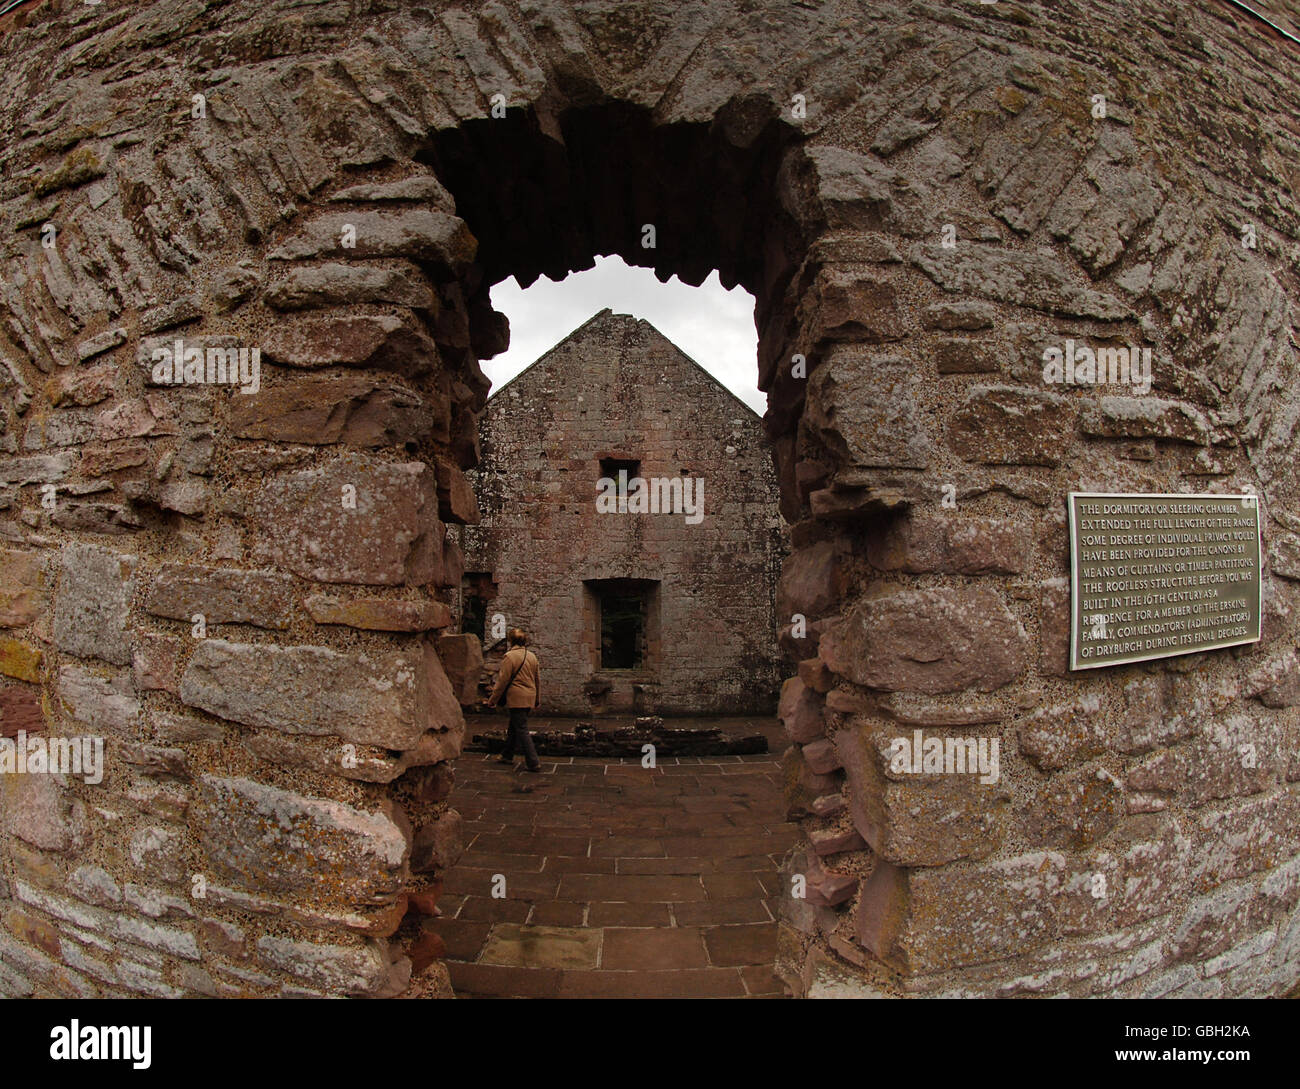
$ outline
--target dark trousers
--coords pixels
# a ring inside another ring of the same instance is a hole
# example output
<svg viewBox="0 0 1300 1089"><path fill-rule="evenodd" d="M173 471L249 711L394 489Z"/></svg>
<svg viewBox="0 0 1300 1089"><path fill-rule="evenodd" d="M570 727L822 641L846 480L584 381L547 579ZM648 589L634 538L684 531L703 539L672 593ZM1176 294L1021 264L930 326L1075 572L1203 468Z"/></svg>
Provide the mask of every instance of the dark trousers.
<svg viewBox="0 0 1300 1089"><path fill-rule="evenodd" d="M509 708L509 721L502 758L512 760L517 742L529 768L539 767L539 759L527 725L529 708Z"/></svg>

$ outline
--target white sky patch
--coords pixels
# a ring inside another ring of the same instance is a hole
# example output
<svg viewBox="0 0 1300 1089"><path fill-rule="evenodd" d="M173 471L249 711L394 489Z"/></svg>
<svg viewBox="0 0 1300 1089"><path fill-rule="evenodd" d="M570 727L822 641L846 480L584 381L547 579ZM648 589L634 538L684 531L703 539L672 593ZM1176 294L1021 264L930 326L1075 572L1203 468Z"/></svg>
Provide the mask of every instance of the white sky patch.
<svg viewBox="0 0 1300 1089"><path fill-rule="evenodd" d="M509 350L481 364L496 390L604 308L646 319L760 415L766 410L766 396L757 389L757 334L754 322L754 299L742 287L724 291L715 272L697 289L674 277L667 283L658 282L651 269L630 266L617 257L597 257L595 268L571 274L559 283L542 277L524 291L512 277L492 287L490 296L494 308L508 315L511 333Z"/></svg>

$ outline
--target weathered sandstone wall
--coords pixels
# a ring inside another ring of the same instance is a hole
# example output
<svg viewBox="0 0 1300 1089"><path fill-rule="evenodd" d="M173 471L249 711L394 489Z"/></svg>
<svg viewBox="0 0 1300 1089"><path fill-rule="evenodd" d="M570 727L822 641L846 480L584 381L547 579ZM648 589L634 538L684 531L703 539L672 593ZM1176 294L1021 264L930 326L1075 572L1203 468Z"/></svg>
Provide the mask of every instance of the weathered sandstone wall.
<svg viewBox="0 0 1300 1089"><path fill-rule="evenodd" d="M486 289L502 276L562 275L610 252L698 284L712 269L755 294L768 425L793 542L778 601L793 678L784 693L791 803L809 838L788 864L809 895L787 901L781 964L796 990L817 994L1280 994L1300 979L1300 692L1296 664L1300 521L1297 349L1300 49L1228 4L1124 3L410 3L373 0L83 3L56 0L6 16L0 36L0 714L4 732L107 738L105 779L4 775L0 845L0 992L12 994L393 994L445 989L420 922L459 846L450 763L461 740L462 641L442 636L462 562L445 529L472 516L468 483L487 386L477 364L505 342ZM1253 491L1262 497L1267 555L1264 640L1248 647L1073 675L1065 669L1068 558L1064 496L1070 491ZM1150 346L1156 366L1152 391L1046 387L1041 352L1069 338ZM890 777L888 741L913 729L997 737L1003 754L1000 781ZM186 347L259 349L260 390L155 383L153 351L182 339ZM1268 5L1294 27L1294 3Z"/></svg>

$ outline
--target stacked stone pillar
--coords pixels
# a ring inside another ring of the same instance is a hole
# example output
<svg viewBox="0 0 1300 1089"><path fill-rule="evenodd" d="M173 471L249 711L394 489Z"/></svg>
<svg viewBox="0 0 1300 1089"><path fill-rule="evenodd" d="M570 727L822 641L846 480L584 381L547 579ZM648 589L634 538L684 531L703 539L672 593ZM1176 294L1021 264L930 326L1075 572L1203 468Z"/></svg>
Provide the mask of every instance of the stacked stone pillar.
<svg viewBox="0 0 1300 1089"><path fill-rule="evenodd" d="M177 321L151 321L126 367L94 392L78 374L70 399L93 407L74 418L41 402L30 409L27 437L84 422L90 443L69 454L31 455L25 463L54 480L52 504L24 511L32 530L89 528L90 510L65 496L115 490L157 510L146 534L5 550L5 735L104 737L104 775L101 783L35 774L4 776L8 977L19 992L186 994L399 994L411 988L446 992L437 940L420 926L435 911L440 878L461 850L460 818L448 801L465 726L459 703L477 682L476 640L451 634L447 589L460 584L462 562L446 526L478 519L459 461L474 456L473 419L487 388L468 343L468 316L456 274L468 268L475 246L434 178L417 174L343 189L261 258L241 261L245 299ZM240 384L212 385L212 363L243 347L260 353ZM193 372L174 375L158 361L193 353ZM438 645L455 664L449 680Z"/></svg>
<svg viewBox="0 0 1300 1089"><path fill-rule="evenodd" d="M792 150L783 169L783 199L813 240L766 347L774 402L803 408L769 413L795 545L781 581L782 640L798 669L782 690L790 816L804 824L808 843L787 860L780 966L794 993L818 996L1213 995L1285 993L1298 977L1296 703L1298 697L1290 564L1277 548L1266 582L1264 639L1252 646L1087 673L1068 670L1069 547L1064 525L1067 492L1160 492L1200 476L1207 491L1265 494L1265 486L1226 428L1226 415L1182 399L1117 389L1100 398L1046 387L1037 369L1043 347L1073 337L1155 339L1157 355L1176 345L1122 287L1069 285L1046 260L1003 239L995 220L961 210L953 195L845 147ZM921 744L957 740L971 767L922 764ZM944 245L944 219L961 224L962 242ZM980 749L998 759L976 769Z"/></svg>

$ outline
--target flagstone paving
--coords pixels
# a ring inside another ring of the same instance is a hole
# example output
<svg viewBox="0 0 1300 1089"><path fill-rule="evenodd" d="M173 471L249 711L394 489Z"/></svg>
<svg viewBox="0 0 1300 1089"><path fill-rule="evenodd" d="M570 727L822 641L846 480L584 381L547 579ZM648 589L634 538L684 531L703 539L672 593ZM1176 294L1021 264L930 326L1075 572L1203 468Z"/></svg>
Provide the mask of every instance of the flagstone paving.
<svg viewBox="0 0 1300 1089"><path fill-rule="evenodd" d="M785 821L778 754L662 759L650 770L637 760L543 759L538 776L504 768L483 754L462 754L456 765L456 804L465 820L467 849L448 877L439 904L443 915L430 924L445 941L452 983L462 997L779 997L785 990L773 974L780 861L797 839L797 826ZM779 724L762 719L724 719L728 731L768 733L773 750L780 750Z"/></svg>

